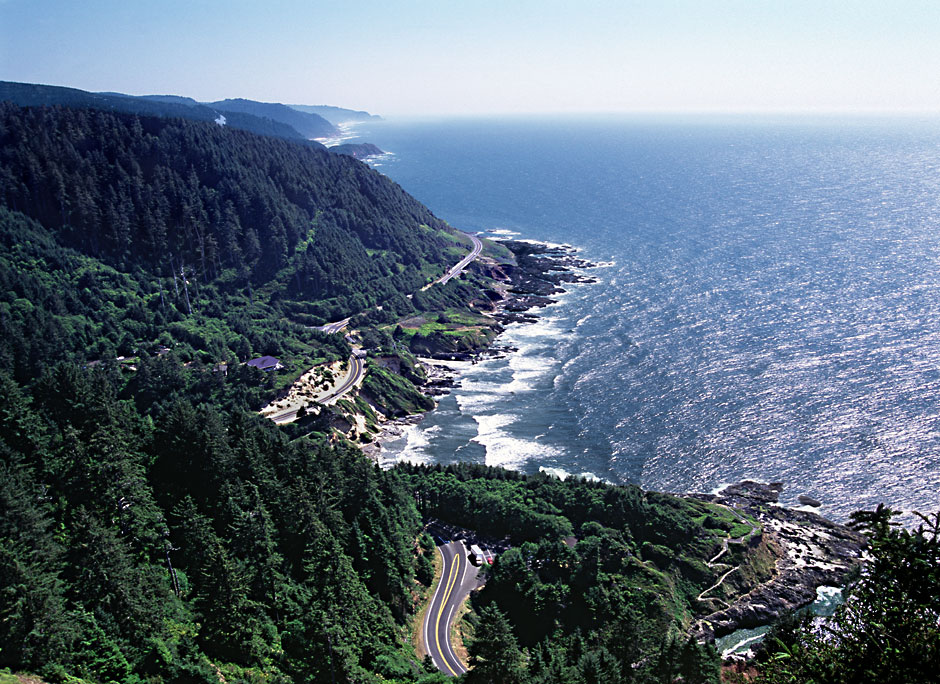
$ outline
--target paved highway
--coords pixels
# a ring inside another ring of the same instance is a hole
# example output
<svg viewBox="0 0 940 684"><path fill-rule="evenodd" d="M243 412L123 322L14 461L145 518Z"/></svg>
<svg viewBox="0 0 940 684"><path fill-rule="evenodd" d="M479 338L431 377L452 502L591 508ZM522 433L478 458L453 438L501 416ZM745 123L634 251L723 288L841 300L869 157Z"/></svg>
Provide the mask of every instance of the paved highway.
<svg viewBox="0 0 940 684"><path fill-rule="evenodd" d="M350 321L349 317L339 321L327 324L322 326L318 326L318 329L326 333L331 334L339 332L346 328Z"/></svg>
<svg viewBox="0 0 940 684"><path fill-rule="evenodd" d="M325 403L338 399L348 392L360 381L364 374L365 366L363 359L354 353L349 359L349 370L346 378L339 388L330 395L320 400L320 403Z"/></svg>
<svg viewBox="0 0 940 684"><path fill-rule="evenodd" d="M349 361L350 371L342 385L334 392L327 396L319 399L319 403L326 403L334 401L350 391L361 379L364 373L364 362L354 354ZM483 245L480 239L473 235L467 234L473 244L471 252L434 283L445 283L462 272L482 251ZM342 331L348 327L351 317L320 326L307 326L318 329L328 334L334 334ZM294 420L299 409L292 409L270 416L275 423L282 423ZM427 289L430 285L422 289Z"/></svg>
<svg viewBox="0 0 940 684"><path fill-rule="evenodd" d="M427 652L438 669L448 675L458 676L468 670L454 652L450 638L451 627L457 610L472 590L478 586L477 576L478 568L468 561L468 551L462 541L438 542L441 542L437 548L443 559L442 575L425 615L423 627L423 637Z"/></svg>
<svg viewBox="0 0 940 684"><path fill-rule="evenodd" d="M328 395L319 399L318 403L325 404L337 400L352 389L364 376L365 366L363 359L354 354L349 359L349 368L346 377L339 387ZM300 407L287 410L281 413L271 415L270 418L276 423L284 423L295 419Z"/></svg>
<svg viewBox="0 0 940 684"><path fill-rule="evenodd" d="M483 246L482 242L474 235L467 234L473 242L473 248L470 253L454 266L443 276L435 282L444 284L454 277L460 274L466 266L476 258L482 250Z"/></svg>

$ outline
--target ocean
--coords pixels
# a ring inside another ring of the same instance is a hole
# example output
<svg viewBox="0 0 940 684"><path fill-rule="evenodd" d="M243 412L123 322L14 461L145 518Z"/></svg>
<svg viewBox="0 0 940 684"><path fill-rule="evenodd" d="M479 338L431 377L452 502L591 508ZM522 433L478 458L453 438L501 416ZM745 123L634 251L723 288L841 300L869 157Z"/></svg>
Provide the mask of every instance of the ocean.
<svg viewBox="0 0 940 684"><path fill-rule="evenodd" d="M598 283L573 286L533 324L510 326L498 341L519 351L465 368L457 387L423 421L384 449L385 463L406 459L423 462L475 461L533 472L582 475L669 492L709 491L744 478L785 483L782 503L794 505L800 493L823 501L822 512L838 520L882 502L905 511L940 509L940 120L910 118L636 117L595 116L391 121L358 125L354 134L390 152L372 163L458 229L572 245L600 267L591 271Z"/></svg>

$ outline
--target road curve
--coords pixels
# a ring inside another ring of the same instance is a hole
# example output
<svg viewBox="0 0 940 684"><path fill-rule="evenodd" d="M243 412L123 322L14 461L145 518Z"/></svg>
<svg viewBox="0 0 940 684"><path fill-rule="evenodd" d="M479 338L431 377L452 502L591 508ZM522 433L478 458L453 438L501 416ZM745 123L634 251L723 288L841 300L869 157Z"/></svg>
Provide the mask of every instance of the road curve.
<svg viewBox="0 0 940 684"><path fill-rule="evenodd" d="M479 255L482 250L483 246L482 242L475 235L466 234L472 241L473 247L470 253L454 266L445 273L445 275L438 279L436 283L444 284L454 277L458 275Z"/></svg>
<svg viewBox="0 0 940 684"><path fill-rule="evenodd" d="M320 326L310 326L311 328L319 330L328 334L338 333L347 327L352 317L348 317L336 322L330 323Z"/></svg>
<svg viewBox="0 0 940 684"><path fill-rule="evenodd" d="M461 540L445 542L438 539L438 549L443 559L443 566L440 580L425 615L422 627L425 646L435 665L442 672L450 676L458 676L467 670L454 651L450 638L451 628L457 611L472 590L479 586L477 578L478 568L469 562L467 549Z"/></svg>
<svg viewBox="0 0 940 684"><path fill-rule="evenodd" d="M329 395L320 400L320 403L325 403L339 399L348 392L360 381L364 374L365 370L365 365L363 359L358 356L355 353L349 357L349 370L346 378L339 388Z"/></svg>
<svg viewBox="0 0 940 684"><path fill-rule="evenodd" d="M351 390L362 378L365 372L365 365L363 360L354 354L349 357L349 369L346 377L341 385L333 392L325 397L321 398L317 403L326 404L332 402L340 398ZM299 406L270 416L271 420L278 424L294 420L299 410Z"/></svg>

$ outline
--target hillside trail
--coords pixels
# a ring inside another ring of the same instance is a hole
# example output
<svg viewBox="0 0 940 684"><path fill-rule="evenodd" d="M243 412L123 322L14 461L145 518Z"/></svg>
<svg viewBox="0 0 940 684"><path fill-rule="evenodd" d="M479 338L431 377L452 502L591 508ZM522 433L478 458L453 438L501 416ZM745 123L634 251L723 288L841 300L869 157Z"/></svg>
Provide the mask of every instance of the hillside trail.
<svg viewBox="0 0 940 684"><path fill-rule="evenodd" d="M729 544L737 544L742 545L759 530L759 526L749 521L743 516L732 508L728 508L737 518L739 522L747 525L751 528L747 533L736 538L727 537L722 540L721 549L713 558L705 563L711 569L728 568L714 584L701 592L697 597L698 602L707 600L723 604L726 608L730 606L724 599L716 597L705 599L706 595L720 587L727 577L736 570L738 566L733 566L726 563L718 563L719 559L729 551Z"/></svg>

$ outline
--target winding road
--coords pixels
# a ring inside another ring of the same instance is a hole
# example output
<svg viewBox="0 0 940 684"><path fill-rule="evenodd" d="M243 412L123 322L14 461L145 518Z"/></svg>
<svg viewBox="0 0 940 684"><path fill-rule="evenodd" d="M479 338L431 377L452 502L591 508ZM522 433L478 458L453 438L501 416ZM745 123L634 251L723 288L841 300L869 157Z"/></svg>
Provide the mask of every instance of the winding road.
<svg viewBox="0 0 940 684"><path fill-rule="evenodd" d="M472 590L479 586L477 578L478 568L468 561L468 551L461 540L444 542L437 538L438 544L437 548L443 559L443 566L440 580L426 612L422 628L425 647L436 667L447 675L458 676L467 670L454 651L450 637L451 627L457 610Z"/></svg>
<svg viewBox="0 0 940 684"><path fill-rule="evenodd" d="M365 370L365 363L355 351L349 360L349 372L343 383L333 392L316 400L322 404L327 404L335 401L350 391L363 377ZM481 253L483 246L482 241L474 235L465 234L471 239L473 246L470 252L440 278L421 289L426 289L434 284L447 282L458 275ZM351 316L338 321L319 326L306 326L311 329L317 329L328 334L338 333L346 329L350 322ZM285 423L294 420L299 410L299 406L268 417L276 423Z"/></svg>
<svg viewBox="0 0 940 684"><path fill-rule="evenodd" d="M338 333L347 327L352 317L348 317L339 321L316 327L318 329L328 334Z"/></svg>
<svg viewBox="0 0 940 684"><path fill-rule="evenodd" d="M465 234L472 240L473 247L470 253L432 284L444 284L461 273L482 251L483 245L480 239L471 234Z"/></svg>
<svg viewBox="0 0 940 684"><path fill-rule="evenodd" d="M335 401L350 391L363 378L365 371L365 365L363 359L354 353L349 358L347 375L339 387L329 394L317 400L319 404L327 404ZM299 406L287 410L281 413L274 414L269 417L274 423L284 423L294 420L299 410Z"/></svg>

